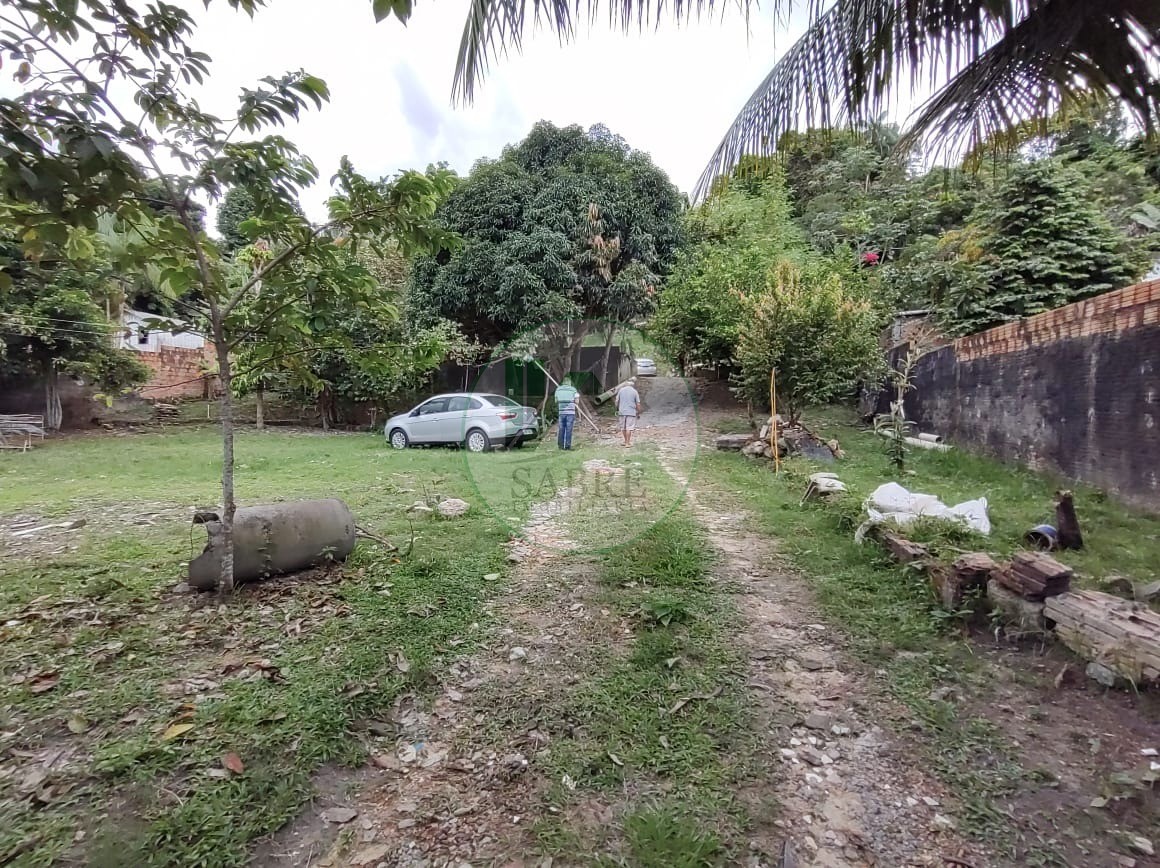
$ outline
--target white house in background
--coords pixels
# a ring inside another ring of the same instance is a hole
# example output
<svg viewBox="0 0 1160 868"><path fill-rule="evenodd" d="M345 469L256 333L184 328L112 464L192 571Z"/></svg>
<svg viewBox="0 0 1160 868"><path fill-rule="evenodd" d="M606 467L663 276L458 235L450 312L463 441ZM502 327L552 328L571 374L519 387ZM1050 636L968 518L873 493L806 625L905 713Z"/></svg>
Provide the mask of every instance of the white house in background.
<svg viewBox="0 0 1160 868"><path fill-rule="evenodd" d="M122 315L122 323L124 327L121 332L119 346L141 352L154 353L159 352L164 348L178 348L194 350L202 350L206 344L205 338L198 334L181 330L187 324L175 319L133 309L126 309ZM167 325L158 325L158 320L164 320Z"/></svg>

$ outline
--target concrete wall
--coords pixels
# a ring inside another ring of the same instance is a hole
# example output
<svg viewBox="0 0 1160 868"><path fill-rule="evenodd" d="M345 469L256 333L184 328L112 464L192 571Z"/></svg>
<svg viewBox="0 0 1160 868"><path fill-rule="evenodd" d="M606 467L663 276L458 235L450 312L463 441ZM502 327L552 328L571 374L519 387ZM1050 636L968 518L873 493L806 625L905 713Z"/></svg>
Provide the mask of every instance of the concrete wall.
<svg viewBox="0 0 1160 868"><path fill-rule="evenodd" d="M1160 279L1127 288L960 339L922 358L915 369L915 388L907 398L907 414L922 431L938 432L948 439L1033 468L1047 470L1106 489L1133 504L1160 512ZM880 397L879 412L886 412L889 397ZM893 352L895 360L906 352L902 346Z"/></svg>

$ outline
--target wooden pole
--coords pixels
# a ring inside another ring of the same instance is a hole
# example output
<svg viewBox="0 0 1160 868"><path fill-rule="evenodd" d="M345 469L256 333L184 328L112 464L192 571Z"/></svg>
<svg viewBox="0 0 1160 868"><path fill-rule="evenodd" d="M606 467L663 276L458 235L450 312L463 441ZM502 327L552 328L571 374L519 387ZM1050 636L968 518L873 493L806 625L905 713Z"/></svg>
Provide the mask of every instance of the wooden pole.
<svg viewBox="0 0 1160 868"><path fill-rule="evenodd" d="M598 426L588 415L582 408L577 399L576 406L577 414L589 424L597 434L601 434ZM532 358L532 363L536 365L545 375L548 381L554 386L558 387L559 385L545 368L536 360Z"/></svg>
<svg viewBox="0 0 1160 868"><path fill-rule="evenodd" d="M775 369L771 369L770 386L771 419L770 432L770 443L775 465L775 473L780 473L780 459L778 447L776 400L775 375Z"/></svg>

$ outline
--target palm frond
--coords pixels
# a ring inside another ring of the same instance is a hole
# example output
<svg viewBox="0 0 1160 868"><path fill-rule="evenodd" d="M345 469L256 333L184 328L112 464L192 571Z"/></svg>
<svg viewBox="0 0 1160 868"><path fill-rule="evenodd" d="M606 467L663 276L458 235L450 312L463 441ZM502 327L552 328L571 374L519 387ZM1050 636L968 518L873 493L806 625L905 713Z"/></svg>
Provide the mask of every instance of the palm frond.
<svg viewBox="0 0 1160 868"><path fill-rule="evenodd" d="M965 141L973 145L1024 125L1030 120L1049 118L1072 104L1090 103L1093 98L1115 98L1125 103L1145 129L1154 129L1160 109L1160 4L1140 4L1139 15L1130 14L1128 8L1138 4L1087 0L1052 0L1033 10L977 59L953 76L913 118L903 144L914 143L927 134L936 134L946 149L958 150Z"/></svg>
<svg viewBox="0 0 1160 868"><path fill-rule="evenodd" d="M473 99L476 86L486 74L491 64L510 49L520 50L527 27L541 27L555 34L562 43L575 39L578 23L595 23L600 13L600 0L471 0L460 44L453 86L453 99L469 102ZM707 14L716 8L735 5L745 16L758 0L618 0L610 0L607 7L609 26L623 31L657 25L663 20L684 21ZM793 5L793 0L773 0L773 10ZM825 0L807 0L812 6Z"/></svg>
<svg viewBox="0 0 1160 868"><path fill-rule="evenodd" d="M697 185L694 199L706 196L714 181L747 154L770 155L783 132L804 126L855 123L877 116L893 89L924 83L936 93L913 117L900 146L907 147L936 132L944 149L956 149L965 141L978 142L1028 120L1053 113L1070 101L1102 95L1124 100L1146 129L1155 129L1160 108L1160 2L1146 0L837 0L782 57L745 105L710 160Z"/></svg>
<svg viewBox="0 0 1160 868"><path fill-rule="evenodd" d="M704 198L719 175L729 172L745 155L769 156L784 132L810 126L832 126L863 122L880 114L886 101L903 88L925 89L935 94L914 116L900 145L908 147L932 132L955 148L964 138L977 142L1027 120L1054 112L1081 93L1123 99L1145 129L1154 130L1160 118L1160 0L796 0L772 0L773 14L807 6L811 25L754 91L717 148L698 183L694 199ZM520 49L526 28L535 25L556 33L561 42L574 38L581 21L595 22L601 0L472 0L460 46L454 86L455 96L469 100L490 63L509 48ZM620 30L654 25L664 18L685 20L733 3L746 15L758 0L608 0L609 25Z"/></svg>

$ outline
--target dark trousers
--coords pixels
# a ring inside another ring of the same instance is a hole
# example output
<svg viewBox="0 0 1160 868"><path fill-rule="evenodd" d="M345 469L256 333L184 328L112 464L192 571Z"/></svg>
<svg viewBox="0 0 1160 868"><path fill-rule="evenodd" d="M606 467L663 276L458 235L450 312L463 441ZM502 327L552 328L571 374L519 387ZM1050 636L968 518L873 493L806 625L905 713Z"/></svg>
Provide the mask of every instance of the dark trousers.
<svg viewBox="0 0 1160 868"><path fill-rule="evenodd" d="M575 419L575 414L564 414L559 417L558 440L558 446L562 449L571 449L572 443L572 436Z"/></svg>

